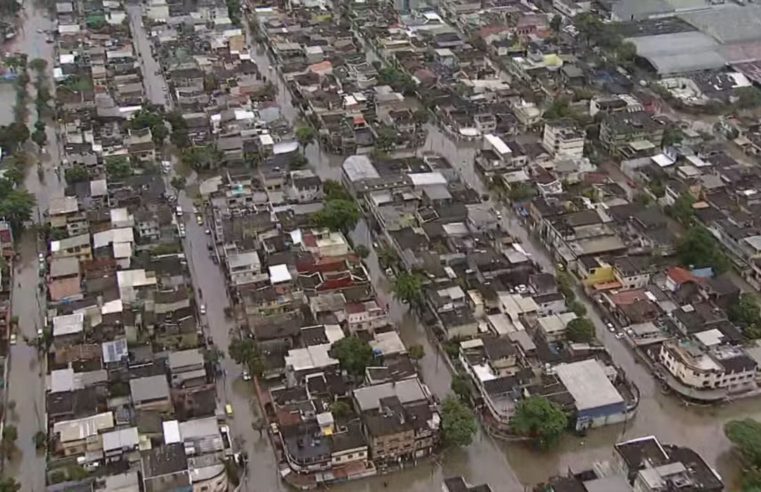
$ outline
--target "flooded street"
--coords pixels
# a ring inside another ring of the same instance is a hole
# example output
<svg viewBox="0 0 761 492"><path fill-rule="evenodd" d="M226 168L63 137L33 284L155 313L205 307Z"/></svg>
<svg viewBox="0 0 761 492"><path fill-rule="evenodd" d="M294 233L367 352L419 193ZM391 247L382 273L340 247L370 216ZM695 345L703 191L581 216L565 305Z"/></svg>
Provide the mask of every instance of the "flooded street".
<svg viewBox="0 0 761 492"><path fill-rule="evenodd" d="M25 232L21 238L16 238L20 258L16 265L12 304L13 315L19 318L18 344L11 348L8 381L8 400L15 402L15 410L9 413L9 423L16 426L18 430L17 448L6 468L9 475L14 476L22 486L21 491L41 492L45 490L45 453L36 452L32 439L36 431L45 430L44 364L38 356L36 348L27 345L24 340L37 337L37 328L43 325L42 313L45 299L38 289L38 245L34 232ZM59 146L54 128L49 124L47 130L48 137L47 154L39 155L30 143L27 149L33 163L27 168L26 188L36 196L39 214L47 209L50 198L63 195L63 185L58 179L54 171L60 160ZM45 31L54 28L46 13L27 2L21 15L24 25L15 40L2 46L5 51L26 53L30 59L42 58L48 61L48 76L52 75L53 45L45 42ZM13 107L15 103L15 90L12 84L3 84L0 88L0 122L6 124L13 121ZM27 124L31 127L36 119L36 111L34 105L34 91L30 84L29 118ZM43 172L41 180L36 168L37 161L42 163ZM39 217L37 209L32 215L35 222Z"/></svg>
<svg viewBox="0 0 761 492"><path fill-rule="evenodd" d="M218 395L223 404L230 403L233 407L235 417L228 422L238 447L249 452L248 486L243 490L262 491L273 491L288 490L279 478L277 462L265 432L260 438L259 432L253 429L251 424L259 418L259 408L251 382L244 381L241 377L241 367L228 357L224 357L221 364L227 376L218 379ZM224 277L220 267L213 263L207 249L210 239L205 233L204 226L199 226L190 212L193 207L192 199L182 192L178 201L186 212L185 219L187 235L183 244L196 291L196 302L207 305L207 313L203 319L208 326L207 334L211 336L216 346L226 353L231 339L236 329L233 321L225 317L224 308L230 304Z"/></svg>
<svg viewBox="0 0 761 492"><path fill-rule="evenodd" d="M715 407L687 406L679 399L663 394L647 369L636 361L633 354L626 345L607 330L595 306L577 288L577 298L584 302L590 319L595 323L598 337L612 355L614 361L640 389L641 401L635 418L627 423L593 430L582 439L568 434L552 452L538 453L523 445L500 442L500 446L524 486L534 484L554 473L562 472L570 466L575 469L588 466L595 460L610 459L614 442L625 439L655 434L663 443L674 443L690 447L697 451L729 481L736 479L737 471L729 455L730 443L724 436L723 425L729 420L749 417L761 419L761 400L756 398L728 403ZM424 150L435 150L447 157L466 183L482 194L488 191L474 170L473 159L476 149L475 144L455 143L441 130L432 127ZM545 271L554 272L555 264L542 245L529 235L516 215L508 207L503 207L503 228L523 243L524 248Z"/></svg>

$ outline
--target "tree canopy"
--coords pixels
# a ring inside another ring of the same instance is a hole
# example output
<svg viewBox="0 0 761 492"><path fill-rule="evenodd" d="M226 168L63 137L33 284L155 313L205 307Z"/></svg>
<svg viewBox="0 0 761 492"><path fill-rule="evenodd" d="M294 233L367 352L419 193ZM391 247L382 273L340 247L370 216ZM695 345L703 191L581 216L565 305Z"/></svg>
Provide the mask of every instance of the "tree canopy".
<svg viewBox="0 0 761 492"><path fill-rule="evenodd" d="M17 492L21 490L21 485L14 478L10 477L5 477L0 480L0 492Z"/></svg>
<svg viewBox="0 0 761 492"><path fill-rule="evenodd" d="M447 446L465 447L470 445L477 430L477 424L474 416L472 412L460 399L452 395L448 395L441 406L441 430L443 443Z"/></svg>
<svg viewBox="0 0 761 492"><path fill-rule="evenodd" d="M746 293L740 295L738 300L730 305L727 312L730 321L731 321L741 328L745 336L752 339L761 338L761 309L752 294Z"/></svg>
<svg viewBox="0 0 761 492"><path fill-rule="evenodd" d="M423 281L421 276L415 273L401 272L394 281L392 288L394 298L411 307L421 307L423 303Z"/></svg>
<svg viewBox="0 0 761 492"><path fill-rule="evenodd" d="M183 150L180 157L182 162L186 165L197 171L201 171L211 169L218 166L222 157L222 153L215 147L211 145L204 146L195 146Z"/></svg>
<svg viewBox="0 0 761 492"><path fill-rule="evenodd" d="M539 448L545 449L555 443L561 436L568 426L568 419L561 407L542 396L532 396L520 401L517 406L512 422L513 429L516 434L531 438Z"/></svg>
<svg viewBox="0 0 761 492"><path fill-rule="evenodd" d="M350 194L342 184L337 181L331 180L325 180L323 183L323 190L326 200L335 200L339 199L343 200L352 201L353 199Z"/></svg>
<svg viewBox="0 0 761 492"><path fill-rule="evenodd" d="M251 375L259 377L263 373L265 366L260 349L254 341L248 338L235 338L230 343L228 350L231 359L237 363L245 366Z"/></svg>
<svg viewBox="0 0 761 492"><path fill-rule="evenodd" d="M25 124L15 122L8 125L0 126L0 147L4 152L9 154L12 153L27 141L30 137L30 133L29 129Z"/></svg>
<svg viewBox="0 0 761 492"><path fill-rule="evenodd" d="M566 331L566 336L568 340L578 343L587 343L593 341L595 338L595 329L593 324L588 318L580 317L570 321L567 326Z"/></svg>
<svg viewBox="0 0 761 492"><path fill-rule="evenodd" d="M394 67L384 67L379 70L377 79L380 85L389 85L396 91L406 94L414 93L416 87L416 83L409 75Z"/></svg>
<svg viewBox="0 0 761 492"><path fill-rule="evenodd" d="M331 346L331 352L335 358L339 360L340 367L352 376L363 377L365 369L373 360L373 351L370 345L366 342L357 337L351 336L340 339Z"/></svg>
<svg viewBox="0 0 761 492"><path fill-rule="evenodd" d="M13 228L18 230L24 222L31 219L33 210L36 202L34 195L22 188L12 188L12 184L6 180L0 180L0 216L5 217L11 224Z"/></svg>
<svg viewBox="0 0 761 492"><path fill-rule="evenodd" d="M106 172L108 177L114 179L120 179L128 177L132 175L133 171L132 167L127 157L123 156L115 156L106 158L105 163Z"/></svg>
<svg viewBox="0 0 761 492"><path fill-rule="evenodd" d="M146 107L135 112L130 121L130 128L137 130L146 128L150 128L153 141L159 145L163 143L169 132L164 122L163 115L157 110L151 107Z"/></svg>
<svg viewBox="0 0 761 492"><path fill-rule="evenodd" d="M296 129L295 135L298 142L303 148L314 142L316 135L314 129L310 126L303 126Z"/></svg>
<svg viewBox="0 0 761 492"><path fill-rule="evenodd" d="M355 202L343 199L333 199L326 202L323 209L315 213L313 217L315 224L319 227L325 227L334 231L339 231L346 234L355 228L361 216L360 212Z"/></svg>
<svg viewBox="0 0 761 492"><path fill-rule="evenodd" d="M70 184L87 181L91 178L88 170L85 166L81 165L75 165L65 170L64 176L67 183Z"/></svg>
<svg viewBox="0 0 761 492"><path fill-rule="evenodd" d="M414 360L419 360L423 358L425 354L424 348L421 344L410 345L407 351L410 358Z"/></svg>
<svg viewBox="0 0 761 492"><path fill-rule="evenodd" d="M741 420L734 420L726 423L724 427L724 432L726 436L732 444L742 463L743 473L743 492L750 492L761 490L761 423L753 419L748 418Z"/></svg>
<svg viewBox="0 0 761 492"><path fill-rule="evenodd" d="M690 268L696 268L711 267L716 272L722 272L728 269L730 265L728 259L715 238L705 227L699 226L695 226L690 228L680 240L677 246L677 254L680 264Z"/></svg>

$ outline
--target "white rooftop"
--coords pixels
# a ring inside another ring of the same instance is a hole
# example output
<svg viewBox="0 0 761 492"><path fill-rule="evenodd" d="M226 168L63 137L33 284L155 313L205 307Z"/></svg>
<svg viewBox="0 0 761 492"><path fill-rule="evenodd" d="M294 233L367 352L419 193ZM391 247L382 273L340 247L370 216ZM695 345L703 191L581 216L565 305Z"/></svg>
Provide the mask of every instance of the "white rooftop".
<svg viewBox="0 0 761 492"><path fill-rule="evenodd" d="M53 318L53 336L63 336L82 332L84 327L84 313L74 313L76 314L57 316Z"/></svg>
<svg viewBox="0 0 761 492"><path fill-rule="evenodd" d="M270 281L272 284L291 281L292 277L288 269L287 265L283 264L271 266L270 265L269 270Z"/></svg>
<svg viewBox="0 0 761 492"><path fill-rule="evenodd" d="M555 369L559 378L574 399L578 410L586 410L623 403L623 398L608 378L602 365L596 359L589 359L581 361L559 364Z"/></svg>
<svg viewBox="0 0 761 492"><path fill-rule="evenodd" d="M414 186L446 185L447 181L445 177L439 172L426 172L424 173L412 173L408 174L409 179Z"/></svg>

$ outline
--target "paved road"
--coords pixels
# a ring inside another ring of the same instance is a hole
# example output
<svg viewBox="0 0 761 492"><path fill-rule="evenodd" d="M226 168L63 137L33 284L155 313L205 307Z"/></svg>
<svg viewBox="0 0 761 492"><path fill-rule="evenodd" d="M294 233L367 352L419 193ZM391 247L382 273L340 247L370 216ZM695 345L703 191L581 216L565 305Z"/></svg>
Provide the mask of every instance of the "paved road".
<svg viewBox="0 0 761 492"><path fill-rule="evenodd" d="M12 347L10 353L10 369L8 377L8 399L15 402L15 411L9 413L8 423L16 426L18 430L17 450L5 470L22 485L22 492L41 492L45 490L45 455L36 452L32 439L36 432L45 428L44 374L46 370L37 355L36 349L25 344L24 338L35 339L37 328L43 325L42 312L45 301L44 295L38 292L38 246L34 233L26 233L16 240L20 258L15 267L12 306L13 315L19 317L18 344ZM46 44L44 31L54 27L46 11L38 10L28 1L22 13L23 28L15 40L3 46L4 51L28 53L29 59L42 58L49 62L48 75L52 75L53 44ZM59 146L54 129L49 125L47 129L48 137L47 155L40 156L43 168L43 176L41 180L34 166L30 166L25 183L26 188L36 196L39 210L45 211L51 197L63 196L63 187L53 171L60 160ZM0 119L11 121L16 94L2 92L0 108ZM29 127L36 120L36 111L32 100L29 112Z"/></svg>
<svg viewBox="0 0 761 492"><path fill-rule="evenodd" d="M172 106L172 101L166 92L167 86L166 82L162 75L157 75L160 71L161 67L151 54L151 44L146 31L143 27L142 18L142 8L140 3L127 3L126 7L129 18L131 33L135 49L139 56L143 78L143 83L147 99L153 104L165 107L170 110Z"/></svg>
<svg viewBox="0 0 761 492"><path fill-rule="evenodd" d="M277 464L266 435L261 435L250 426L259 417L258 408L251 383L242 380L240 367L228 358L224 358L221 364L226 375L218 380L218 397L223 404L230 403L234 410L234 417L229 423L236 446L249 452L249 468L246 477L248 484L244 490L259 491L263 492L285 490L279 479ZM233 322L225 317L224 308L229 305L224 277L219 267L212 262L207 249L210 239L205 233L205 227L198 225L192 213L193 200L184 191L179 194L178 204L186 211L183 217L186 227L186 237L182 243L187 256L195 290L197 304L206 304L207 312L201 319L208 327L207 333L222 351L227 352L232 333L236 328ZM166 82L159 71L159 65L151 53L149 40L142 26L140 5L128 4L127 8L135 46L140 55L143 70L146 93L150 102L170 108L173 103L164 90ZM165 178L167 188L172 175Z"/></svg>
<svg viewBox="0 0 761 492"><path fill-rule="evenodd" d="M232 433L240 448L249 451L248 487L244 490L264 492L286 490L279 480L277 463L266 434L261 436L250 425L260 417L258 405L251 383L241 380L241 367L236 364L227 356L221 363L226 375L218 381L218 394L223 403L230 403L233 407L235 416L230 423ZM205 226L198 226L192 212L193 204L192 199L182 192L178 201L185 211L186 236L184 246L196 290L197 303L206 305L207 314L201 318L208 324L207 334L211 335L216 346L226 353L236 325L224 316L224 308L229 305L225 280L221 270L210 258L207 248L211 237L205 234Z"/></svg>

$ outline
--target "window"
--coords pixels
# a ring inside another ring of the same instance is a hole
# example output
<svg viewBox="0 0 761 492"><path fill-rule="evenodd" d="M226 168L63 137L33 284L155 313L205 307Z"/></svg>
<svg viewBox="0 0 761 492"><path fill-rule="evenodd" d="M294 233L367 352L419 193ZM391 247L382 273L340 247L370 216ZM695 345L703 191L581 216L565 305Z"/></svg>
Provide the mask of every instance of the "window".
<svg viewBox="0 0 761 492"><path fill-rule="evenodd" d="M346 455L347 459L352 459L354 457L353 453L348 454L347 457Z"/></svg>

